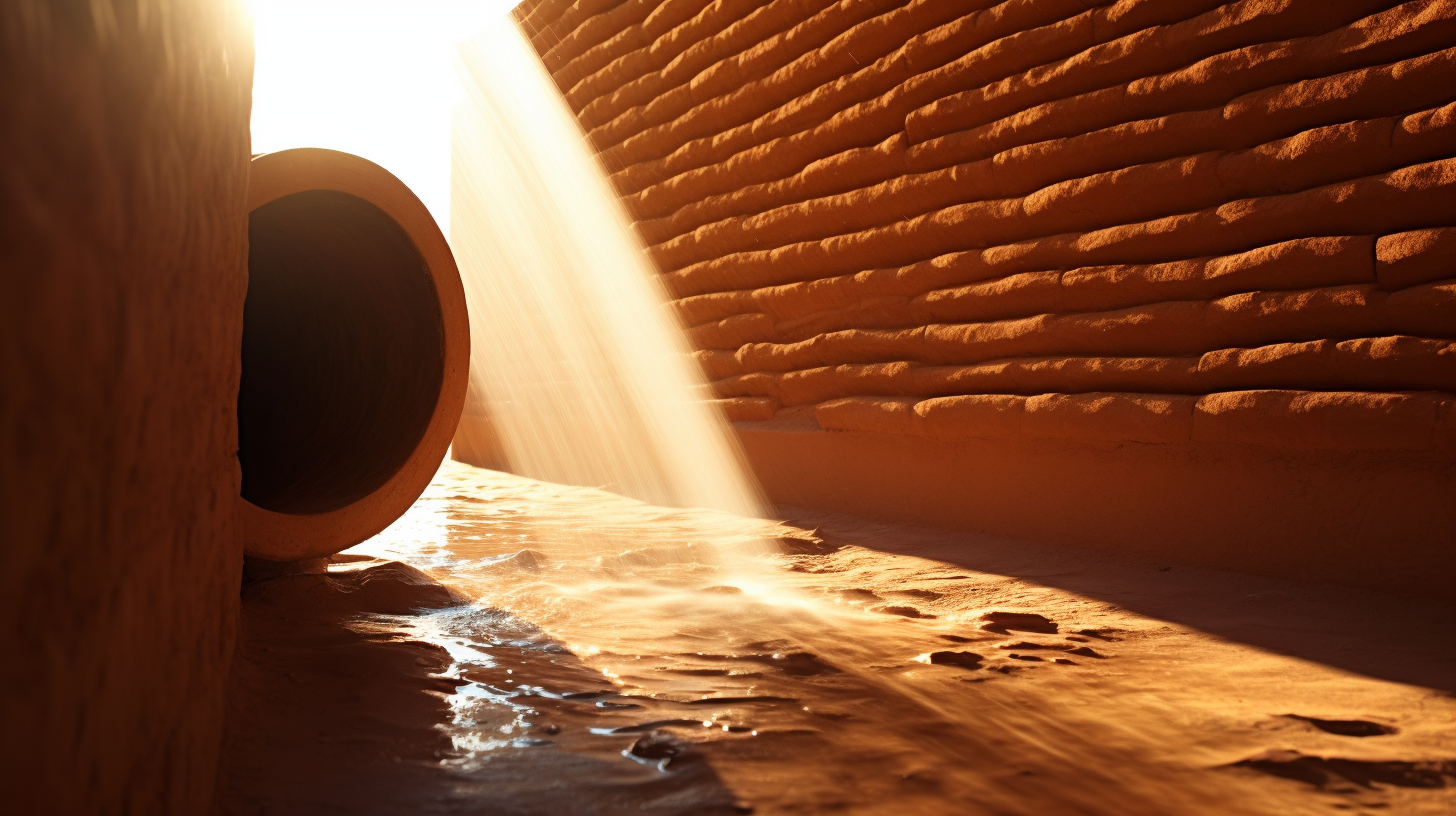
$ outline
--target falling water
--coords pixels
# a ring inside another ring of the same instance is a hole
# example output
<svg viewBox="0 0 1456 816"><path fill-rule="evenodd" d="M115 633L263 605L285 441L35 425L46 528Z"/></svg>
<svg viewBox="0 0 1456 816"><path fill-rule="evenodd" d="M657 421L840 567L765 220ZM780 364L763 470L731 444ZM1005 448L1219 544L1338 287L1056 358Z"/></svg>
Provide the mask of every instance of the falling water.
<svg viewBox="0 0 1456 816"><path fill-rule="evenodd" d="M459 47L460 66L467 97L455 111L450 238L465 283L471 316L473 350L471 383L494 427L511 471L546 481L603 488L657 505L713 508L747 516L761 516L761 502L723 417L710 402L707 387L640 241L570 111L534 51L509 17Z"/></svg>

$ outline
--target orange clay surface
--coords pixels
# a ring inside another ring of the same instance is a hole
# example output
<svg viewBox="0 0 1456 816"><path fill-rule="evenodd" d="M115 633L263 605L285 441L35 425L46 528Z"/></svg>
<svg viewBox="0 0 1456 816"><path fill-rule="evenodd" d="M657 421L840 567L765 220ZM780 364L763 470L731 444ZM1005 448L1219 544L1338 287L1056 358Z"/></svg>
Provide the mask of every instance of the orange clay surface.
<svg viewBox="0 0 1456 816"><path fill-rule="evenodd" d="M600 491L551 485L449 462L406 516L379 536L309 572L268 578L259 568L245 587L219 798L222 813L566 813L1160 814L1451 813L1456 807L1456 665L1449 638L1456 611L1435 601L1251 576L1052 546L783 509L784 523L648 506Z"/></svg>
<svg viewBox="0 0 1456 816"><path fill-rule="evenodd" d="M524 0L513 12L606 168L691 339L712 392L738 428L751 464L773 501L833 512L1010 535L1269 575L1449 597L1455 582L1456 254L1456 3L1449 0L575 0ZM489 436L477 412L467 409L461 438Z"/></svg>

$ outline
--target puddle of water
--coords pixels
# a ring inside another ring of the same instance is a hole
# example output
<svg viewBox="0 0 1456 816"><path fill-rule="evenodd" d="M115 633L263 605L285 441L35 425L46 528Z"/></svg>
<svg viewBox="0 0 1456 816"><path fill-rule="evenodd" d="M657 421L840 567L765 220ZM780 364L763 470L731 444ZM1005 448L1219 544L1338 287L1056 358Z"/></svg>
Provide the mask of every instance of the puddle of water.
<svg viewBox="0 0 1456 816"><path fill-rule="evenodd" d="M422 500L392 528L351 552L407 562L476 601L399 621L411 636L448 650L451 721L444 726L455 749L444 765L497 788L515 767L526 784L538 784L542 768L559 768L559 785L630 795L644 809L666 812L1045 813L1277 813L1290 803L1267 796L1267 783L1219 771L1211 736L1191 740L1178 733L1191 715L1173 713L1141 684L1129 628L1168 629L1097 609L1109 607L1063 592L921 559L823 543L811 531L715 511L655 507L601 491L568 487L447 463ZM780 553L765 553L764 539L778 539ZM1183 682L1160 670L1166 687ZM618 812L597 804L580 812Z"/></svg>

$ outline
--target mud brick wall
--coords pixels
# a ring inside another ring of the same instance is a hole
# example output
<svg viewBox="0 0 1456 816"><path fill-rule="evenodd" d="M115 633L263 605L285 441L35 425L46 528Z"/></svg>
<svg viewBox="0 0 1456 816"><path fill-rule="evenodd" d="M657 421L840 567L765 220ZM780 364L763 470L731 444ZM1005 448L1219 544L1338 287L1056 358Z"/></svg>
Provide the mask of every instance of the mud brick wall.
<svg viewBox="0 0 1456 816"><path fill-rule="evenodd" d="M527 0L515 13L600 155L655 260L702 363L772 496L782 501L1022 535L1054 537L1281 574L1404 587L1415 564L1449 577L1456 538L1456 182L1456 3L1451 0L1005 0ZM1369 547L1402 540L1404 567L1371 579ZM1350 516L1349 503L1380 506L1375 518ZM1242 556L1218 537L1252 541Z"/></svg>
<svg viewBox="0 0 1456 816"><path fill-rule="evenodd" d="M239 484L235 419L247 252L246 214L252 45L242 3L225 0L4 0L0 10L0 599L0 811L17 814L199 814L209 812L223 713L223 693L235 635L242 555L231 524Z"/></svg>

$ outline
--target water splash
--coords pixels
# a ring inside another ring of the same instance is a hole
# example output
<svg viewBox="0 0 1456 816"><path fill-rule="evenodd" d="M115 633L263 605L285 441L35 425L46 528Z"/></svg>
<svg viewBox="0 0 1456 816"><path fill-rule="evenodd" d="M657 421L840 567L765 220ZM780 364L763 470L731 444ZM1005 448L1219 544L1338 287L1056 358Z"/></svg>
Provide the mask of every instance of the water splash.
<svg viewBox="0 0 1456 816"><path fill-rule="evenodd" d="M763 505L725 420L709 402L707 386L632 225L563 99L526 39L508 17L458 48L466 100L455 111L450 237L465 283L472 321L472 388L484 405L510 471L546 481L602 488L658 505L713 508L744 516L761 516Z"/></svg>

